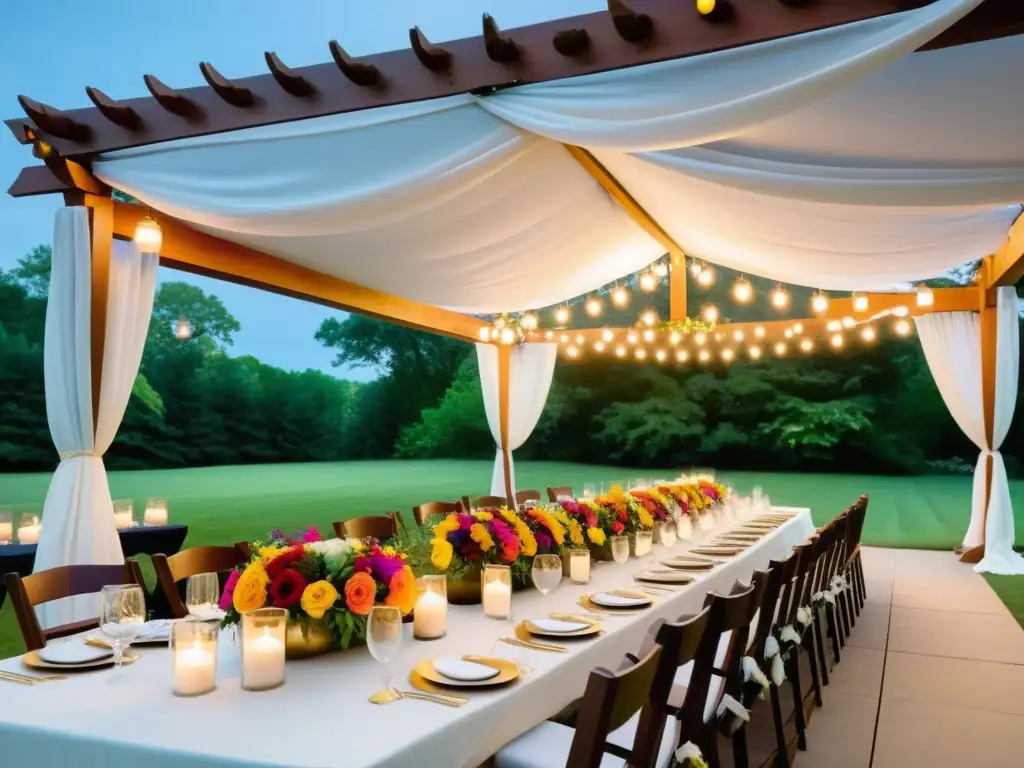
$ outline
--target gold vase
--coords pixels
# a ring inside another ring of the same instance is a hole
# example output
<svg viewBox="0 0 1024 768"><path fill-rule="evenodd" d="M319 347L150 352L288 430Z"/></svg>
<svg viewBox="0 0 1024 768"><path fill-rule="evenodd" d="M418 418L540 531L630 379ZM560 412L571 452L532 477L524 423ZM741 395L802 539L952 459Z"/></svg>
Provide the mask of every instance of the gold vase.
<svg viewBox="0 0 1024 768"><path fill-rule="evenodd" d="M305 627L299 622L290 620L287 625L285 642L286 646L286 659L296 659L307 658L320 655L333 649L333 635L329 628L321 622L313 622Z"/></svg>
<svg viewBox="0 0 1024 768"><path fill-rule="evenodd" d="M481 593L481 568L472 566L460 579L447 579L447 595L449 603L455 605L469 605L480 604L482 600Z"/></svg>

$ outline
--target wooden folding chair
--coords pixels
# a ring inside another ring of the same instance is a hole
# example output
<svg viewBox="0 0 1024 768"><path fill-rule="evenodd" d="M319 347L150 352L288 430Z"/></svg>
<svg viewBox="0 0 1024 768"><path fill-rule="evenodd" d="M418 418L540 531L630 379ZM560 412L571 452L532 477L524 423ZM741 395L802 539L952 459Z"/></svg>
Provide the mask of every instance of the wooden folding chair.
<svg viewBox="0 0 1024 768"><path fill-rule="evenodd" d="M185 549L169 557L163 554L156 554L151 557L157 580L156 591L164 603L171 618L185 618L189 613L179 590L178 583L192 576L204 573L214 573L223 574L246 562L249 556L237 546L204 546ZM154 594L155 602L158 595Z"/></svg>
<svg viewBox="0 0 1024 768"><path fill-rule="evenodd" d="M36 606L67 597L98 593L106 586L122 584L137 584L145 591L145 585L138 564L134 560L118 565L80 565L62 566L42 571L23 577L16 573L10 573L5 576L5 582L27 650L37 650L44 647L48 641L99 627L99 617L62 625L44 630L39 623L35 610Z"/></svg>
<svg viewBox="0 0 1024 768"><path fill-rule="evenodd" d="M463 507L465 511L470 512L477 509L509 508L508 498L494 495L485 495L475 497L463 496L462 501Z"/></svg>
<svg viewBox="0 0 1024 768"><path fill-rule="evenodd" d="M515 495L516 505L520 509L531 502L539 506L541 499L541 495L539 491L535 490L524 490L518 491Z"/></svg>
<svg viewBox="0 0 1024 768"><path fill-rule="evenodd" d="M415 520L418 526L423 526L432 516L441 516L446 515L460 511L461 505L456 502L431 501L413 507L412 511Z"/></svg>
<svg viewBox="0 0 1024 768"><path fill-rule="evenodd" d="M571 486L563 486L559 487L547 487L546 491L549 501L553 503L557 502L560 497L573 497L573 490Z"/></svg>
<svg viewBox="0 0 1024 768"><path fill-rule="evenodd" d="M396 538L397 530L397 525L394 511L382 516L361 516L342 522L334 522L333 526L338 538L366 539L371 538L383 541Z"/></svg>

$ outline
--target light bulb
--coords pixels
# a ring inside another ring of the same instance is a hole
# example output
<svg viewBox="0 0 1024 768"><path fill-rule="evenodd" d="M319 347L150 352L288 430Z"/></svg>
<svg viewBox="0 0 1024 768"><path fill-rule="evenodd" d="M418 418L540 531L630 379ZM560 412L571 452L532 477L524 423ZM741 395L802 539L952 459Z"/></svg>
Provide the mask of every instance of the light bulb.
<svg viewBox="0 0 1024 768"><path fill-rule="evenodd" d="M709 361L712 354L706 349L702 349L698 354L698 360L703 363Z"/></svg>
<svg viewBox="0 0 1024 768"><path fill-rule="evenodd" d="M696 0L696 6L698 13L705 16L713 12L716 6L716 0Z"/></svg>
<svg viewBox="0 0 1024 768"><path fill-rule="evenodd" d="M756 338L763 338L765 335L765 330L763 326L757 326L754 330L754 334Z"/></svg>
<svg viewBox="0 0 1024 768"><path fill-rule="evenodd" d="M578 357L579 351L575 345L569 345L566 350L567 357L574 358Z"/></svg>
<svg viewBox="0 0 1024 768"><path fill-rule="evenodd" d="M856 321L852 317L848 316L842 319L841 323L843 328L851 328L856 325Z"/></svg>
<svg viewBox="0 0 1024 768"><path fill-rule="evenodd" d="M644 324L648 326L652 326L656 323L658 318L656 313L652 310L646 310L641 316L641 320Z"/></svg>
<svg viewBox="0 0 1024 768"><path fill-rule="evenodd" d="M479 337L482 342L488 342L490 339L490 329L486 326L482 326L479 330Z"/></svg>
<svg viewBox="0 0 1024 768"><path fill-rule="evenodd" d="M562 306L557 309L555 313L555 320L558 325L563 325L567 324L571 316L571 313L568 307Z"/></svg>
<svg viewBox="0 0 1024 768"><path fill-rule="evenodd" d="M697 345L703 345L706 341L707 337L704 332L698 332L694 338Z"/></svg>
<svg viewBox="0 0 1024 768"><path fill-rule="evenodd" d="M162 246L162 231L160 225L151 218L147 216L139 221L136 226L133 239L138 250L143 253L159 253Z"/></svg>
<svg viewBox="0 0 1024 768"><path fill-rule="evenodd" d="M666 351L662 349L658 349L655 354L655 358L659 363L663 362L667 359L667 355Z"/></svg>
<svg viewBox="0 0 1024 768"><path fill-rule="evenodd" d="M638 279L638 284L641 290L645 292L653 292L657 287L657 280L652 272L643 272Z"/></svg>
<svg viewBox="0 0 1024 768"><path fill-rule="evenodd" d="M867 295L857 292L852 295L853 302L852 303L854 311L859 312L867 311L869 304Z"/></svg>
<svg viewBox="0 0 1024 768"><path fill-rule="evenodd" d="M605 348L605 345L603 341L597 341L594 345L595 351L599 352L603 352Z"/></svg>
<svg viewBox="0 0 1024 768"><path fill-rule="evenodd" d="M500 339L503 344L510 345L515 341L516 337L515 331L512 328L506 327L501 329L500 335Z"/></svg>
<svg viewBox="0 0 1024 768"><path fill-rule="evenodd" d="M504 316L500 316L494 320L493 324L495 328L499 329L503 328L506 324L506 320L505 320Z"/></svg>
<svg viewBox="0 0 1024 768"><path fill-rule="evenodd" d="M753 293L753 286L746 280L740 277L734 284L732 290L733 298L740 303L747 303L752 299Z"/></svg>
<svg viewBox="0 0 1024 768"><path fill-rule="evenodd" d="M722 351L721 355L722 359L726 362L730 362L734 359L735 355L734 350L727 348Z"/></svg>
<svg viewBox="0 0 1024 768"><path fill-rule="evenodd" d="M840 334L835 334L830 337L830 344L832 348L837 349L841 349L844 344L844 337Z"/></svg>
<svg viewBox="0 0 1024 768"><path fill-rule="evenodd" d="M715 276L713 271L708 266L702 266L700 271L697 275L697 280L698 284L704 287L710 287L714 282Z"/></svg>
<svg viewBox="0 0 1024 768"><path fill-rule="evenodd" d="M627 335L627 342L632 345L636 344L638 340L638 334L634 331L630 331Z"/></svg>
<svg viewBox="0 0 1024 768"><path fill-rule="evenodd" d="M739 342L744 339L744 334L742 330L734 331L732 336L734 341Z"/></svg>
<svg viewBox="0 0 1024 768"><path fill-rule="evenodd" d="M904 305L898 305L891 310L892 314L897 317L905 317L909 315L909 308Z"/></svg>
<svg viewBox="0 0 1024 768"><path fill-rule="evenodd" d="M673 330L669 337L669 343L672 345L676 345L680 342L681 338L681 334L677 331Z"/></svg>
<svg viewBox="0 0 1024 768"><path fill-rule="evenodd" d="M689 356L688 352L685 350L677 350L676 355L676 360L681 363L687 361Z"/></svg>
<svg viewBox="0 0 1024 768"><path fill-rule="evenodd" d="M793 332L795 335L799 335L803 333L804 328L802 323L797 323L793 325Z"/></svg>
<svg viewBox="0 0 1024 768"><path fill-rule="evenodd" d="M760 347L756 346L751 346L748 350L748 354L750 358L755 360L760 359L762 353Z"/></svg>
<svg viewBox="0 0 1024 768"><path fill-rule="evenodd" d="M689 269L691 273L695 278L699 275L703 268L702 264L697 261L691 261Z"/></svg>
<svg viewBox="0 0 1024 768"><path fill-rule="evenodd" d="M785 309L789 303L789 295L785 290L779 287L772 292L771 299L772 305L777 309Z"/></svg>
<svg viewBox="0 0 1024 768"><path fill-rule="evenodd" d="M588 315L592 317L595 317L600 315L603 309L603 303L598 297L590 297L585 304L585 310Z"/></svg>
<svg viewBox="0 0 1024 768"><path fill-rule="evenodd" d="M620 358L625 357L626 353L626 349L621 345L616 347L615 351L615 355Z"/></svg>
<svg viewBox="0 0 1024 768"><path fill-rule="evenodd" d="M578 334L575 338L576 345L577 344L583 344L584 340L584 336L582 334Z"/></svg>
<svg viewBox="0 0 1024 768"><path fill-rule="evenodd" d="M523 329L528 330L534 330L538 327L539 321L538 317L535 313L529 312L520 317L520 324Z"/></svg>
<svg viewBox="0 0 1024 768"><path fill-rule="evenodd" d="M644 360L646 357L646 350L642 347L640 347L635 350L635 356L637 360Z"/></svg>
<svg viewBox="0 0 1024 768"><path fill-rule="evenodd" d="M550 340L554 338L554 332L550 330L549 330L545 332L545 339Z"/></svg>
<svg viewBox="0 0 1024 768"><path fill-rule="evenodd" d="M564 333L562 334L561 334L559 338L560 342L564 344L568 343L569 339L568 335Z"/></svg>
<svg viewBox="0 0 1024 768"><path fill-rule="evenodd" d="M806 338L801 341L800 346L801 350L806 353L813 351L813 344L811 340Z"/></svg>
<svg viewBox="0 0 1024 768"><path fill-rule="evenodd" d="M602 340L605 342L610 342L614 339L614 334L611 330L606 328L602 332Z"/></svg>
<svg viewBox="0 0 1024 768"><path fill-rule="evenodd" d="M614 306L621 308L628 306L630 299L630 294L628 290L621 286L616 286L611 293L611 300Z"/></svg>
<svg viewBox="0 0 1024 768"><path fill-rule="evenodd" d="M905 319L899 319L894 326L895 333L901 336L908 336L911 332L911 325L909 321Z"/></svg>
<svg viewBox="0 0 1024 768"><path fill-rule="evenodd" d="M175 337L180 340L183 341L190 339L193 333L193 325L184 317L179 317L175 324L174 333Z"/></svg>
<svg viewBox="0 0 1024 768"><path fill-rule="evenodd" d="M786 339L791 339L793 336L793 332L791 328L786 328L784 331L784 335Z"/></svg>
<svg viewBox="0 0 1024 768"><path fill-rule="evenodd" d="M870 326L865 326L861 331L861 335L862 339L866 342L873 342L876 338L876 332L874 328Z"/></svg>
<svg viewBox="0 0 1024 768"><path fill-rule="evenodd" d="M643 332L644 341L649 343L654 341L655 337L655 333L652 329L648 329Z"/></svg>
<svg viewBox="0 0 1024 768"><path fill-rule="evenodd" d="M653 268L653 272L655 276L659 278L663 278L667 276L669 272L668 266L663 262L658 262Z"/></svg>
<svg viewBox="0 0 1024 768"><path fill-rule="evenodd" d="M828 320L826 327L827 331L832 332L838 331L842 329L843 325L842 321L838 320Z"/></svg>
<svg viewBox="0 0 1024 768"><path fill-rule="evenodd" d="M777 342L774 346L774 350L776 355L781 356L785 356L787 349L786 345L782 342Z"/></svg>
<svg viewBox="0 0 1024 768"><path fill-rule="evenodd" d="M719 312L716 306L712 305L707 305L702 310L702 316L705 321L709 323L716 323L719 317Z"/></svg>
<svg viewBox="0 0 1024 768"><path fill-rule="evenodd" d="M814 312L819 314L825 312L828 308L829 304L829 300L827 296L824 292L818 291L812 296L811 305Z"/></svg>

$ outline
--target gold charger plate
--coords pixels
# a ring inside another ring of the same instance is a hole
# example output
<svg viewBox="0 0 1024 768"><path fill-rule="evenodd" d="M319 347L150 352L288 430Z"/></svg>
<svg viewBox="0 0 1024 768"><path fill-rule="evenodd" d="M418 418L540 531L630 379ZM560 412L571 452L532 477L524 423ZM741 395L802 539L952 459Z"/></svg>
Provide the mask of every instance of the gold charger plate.
<svg viewBox="0 0 1024 768"><path fill-rule="evenodd" d="M667 569L647 569L638 573L634 576L634 580L640 583L655 584L686 585L693 583L696 578L683 572L679 569L665 568Z"/></svg>
<svg viewBox="0 0 1024 768"><path fill-rule="evenodd" d="M716 565L715 561L703 558L691 558L684 556L669 558L661 561L661 564L676 570L699 572L711 571Z"/></svg>
<svg viewBox="0 0 1024 768"><path fill-rule="evenodd" d="M710 545L692 549L691 552L698 554L721 557L731 557L742 553L745 547L740 547Z"/></svg>
<svg viewBox="0 0 1024 768"><path fill-rule="evenodd" d="M47 662L39 656L37 651L29 651L21 657L22 664L30 668L54 670L81 671L110 667L115 664L112 656L91 661L71 664L62 664ZM123 664L131 664L141 656L131 654L126 652L123 656Z"/></svg>
<svg viewBox="0 0 1024 768"><path fill-rule="evenodd" d="M562 621L570 621L587 624L587 628L568 633L561 633L545 631L535 625L528 618L516 626L516 636L521 640L529 642L533 636L545 637L553 639L562 638L572 638L589 637L601 633L601 626L599 622L581 617L570 619L558 619Z"/></svg>
<svg viewBox="0 0 1024 768"><path fill-rule="evenodd" d="M590 594L579 597L578 604L588 611L618 615L630 615L644 612L653 605L653 601L647 605L635 608L610 608L593 603L590 599Z"/></svg>
<svg viewBox="0 0 1024 768"><path fill-rule="evenodd" d="M418 675L427 682L443 688L479 688L499 686L511 682L519 677L519 669L514 661L498 658L488 658L485 665L497 668L500 672L497 676L481 681L456 681L445 677L435 670L431 659L424 660L415 668L410 676L410 680L415 684L414 676ZM481 661L477 663L485 663Z"/></svg>
<svg viewBox="0 0 1024 768"><path fill-rule="evenodd" d="M757 541L740 538L735 538L723 535L718 537L706 546L716 547L737 548L746 549L758 542Z"/></svg>

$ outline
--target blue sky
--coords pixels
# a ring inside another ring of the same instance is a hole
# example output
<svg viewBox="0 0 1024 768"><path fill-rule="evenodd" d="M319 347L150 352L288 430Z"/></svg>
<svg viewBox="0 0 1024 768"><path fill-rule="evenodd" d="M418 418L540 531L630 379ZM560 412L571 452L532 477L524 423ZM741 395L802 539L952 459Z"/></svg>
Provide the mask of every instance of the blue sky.
<svg viewBox="0 0 1024 768"><path fill-rule="evenodd" d="M431 4L417 0L305 0L283 3L278 0L152 0L143 3L138 0L61 0L46 7L7 0L0 2L0 119L22 115L15 97L20 93L59 108L89 106L84 87L93 84L115 99L146 95L141 75L151 72L173 88L203 84L197 63L206 59L228 78L265 72L263 51L274 50L287 65L298 66L329 61L328 40L337 39L353 56L408 46L408 29L418 23L430 39L441 40L479 34L481 14L489 11L502 27L510 27L606 7L603 0L440 0ZM322 319L344 313L242 287L162 269L161 280L187 280L219 296L243 326L233 345L236 354L253 354L268 363L288 369L318 368L332 374L364 379L374 376L370 371L346 371L330 367L332 354L312 338ZM62 201L55 196L15 200L0 192L0 268L6 269L34 246L52 238L53 211ZM4 126L0 132L0 189L5 191L23 166L36 162Z"/></svg>

